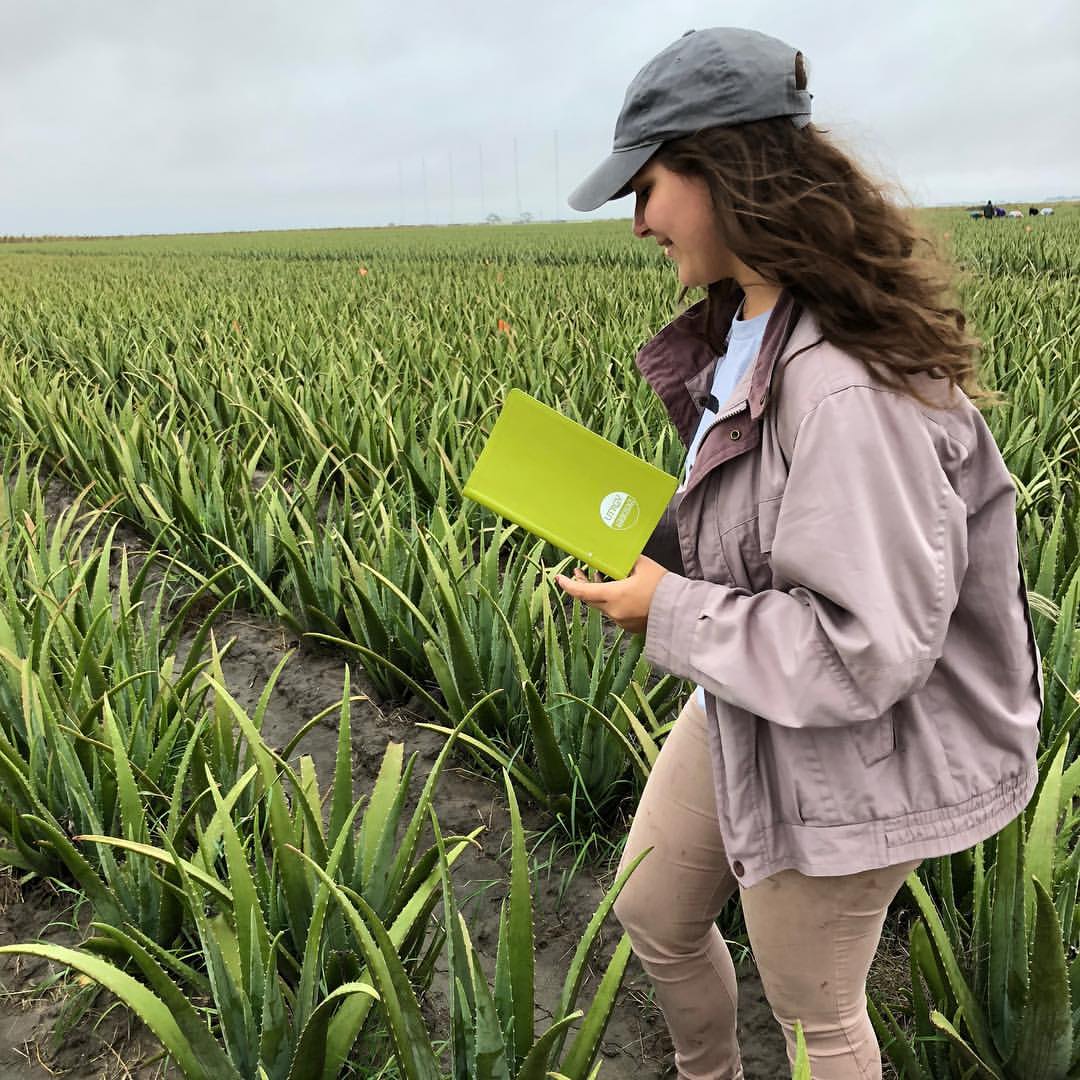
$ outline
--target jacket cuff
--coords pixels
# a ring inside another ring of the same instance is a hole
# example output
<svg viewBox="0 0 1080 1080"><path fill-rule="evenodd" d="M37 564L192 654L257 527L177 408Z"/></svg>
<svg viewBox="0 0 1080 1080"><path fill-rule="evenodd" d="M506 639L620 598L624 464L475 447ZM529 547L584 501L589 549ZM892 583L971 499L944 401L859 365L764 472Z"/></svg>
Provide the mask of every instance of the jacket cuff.
<svg viewBox="0 0 1080 1080"><path fill-rule="evenodd" d="M692 606L690 580L670 571L662 577L654 593L649 610L644 651L645 658L654 666L681 678L690 678L690 655L697 615Z"/></svg>

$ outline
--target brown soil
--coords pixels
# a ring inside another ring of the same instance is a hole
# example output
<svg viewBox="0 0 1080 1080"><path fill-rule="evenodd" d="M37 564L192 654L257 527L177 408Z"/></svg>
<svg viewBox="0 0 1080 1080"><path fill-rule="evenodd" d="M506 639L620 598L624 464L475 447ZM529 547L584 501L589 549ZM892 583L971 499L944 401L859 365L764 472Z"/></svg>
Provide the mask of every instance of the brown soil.
<svg viewBox="0 0 1080 1080"><path fill-rule="evenodd" d="M167 1069L158 1044L124 1009L110 1008L109 994L97 992L85 1015L69 1029L64 1016L90 988L79 984L68 972L50 962L30 956L10 955L0 958L0 1068L2 1080L49 1080L55 1076L76 1077L80 1080L161 1080L180 1077L176 1069ZM38 882L21 892L8 875L0 875L0 944L24 943L39 940L66 946L76 946L90 914L85 908L78 914L73 907L74 896L60 894L50 884ZM47 986L50 976L60 975L60 980Z"/></svg>

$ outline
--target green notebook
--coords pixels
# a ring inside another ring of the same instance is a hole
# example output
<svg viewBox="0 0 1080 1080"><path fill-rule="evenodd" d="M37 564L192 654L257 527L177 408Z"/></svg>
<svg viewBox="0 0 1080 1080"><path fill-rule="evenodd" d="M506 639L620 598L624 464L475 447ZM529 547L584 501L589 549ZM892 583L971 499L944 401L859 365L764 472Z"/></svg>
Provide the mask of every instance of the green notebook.
<svg viewBox="0 0 1080 1080"><path fill-rule="evenodd" d="M464 494L612 578L626 578L677 488L677 480L515 388L509 392L489 438L465 486Z"/></svg>

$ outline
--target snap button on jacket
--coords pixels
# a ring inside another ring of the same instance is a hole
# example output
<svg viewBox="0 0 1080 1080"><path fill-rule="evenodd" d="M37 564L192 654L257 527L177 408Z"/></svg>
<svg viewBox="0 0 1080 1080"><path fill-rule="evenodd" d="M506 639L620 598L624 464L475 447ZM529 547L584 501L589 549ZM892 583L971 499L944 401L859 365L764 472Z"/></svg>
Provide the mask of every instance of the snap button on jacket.
<svg viewBox="0 0 1080 1080"><path fill-rule="evenodd" d="M838 875L958 851L997 832L1023 809L1034 791L1043 679L1018 556L1014 484L978 409L958 391L948 400L946 383L920 376L919 390L936 408L881 384L860 360L823 340L815 319L783 292L772 312L758 357L705 436L687 484L670 505L644 552L668 568L652 599L644 652L653 665L705 687L719 818L727 852L744 888L786 867L811 875ZM700 419L699 394L711 384L717 360L701 336L704 302L681 314L638 352L637 367L663 401L684 443L689 443Z"/></svg>

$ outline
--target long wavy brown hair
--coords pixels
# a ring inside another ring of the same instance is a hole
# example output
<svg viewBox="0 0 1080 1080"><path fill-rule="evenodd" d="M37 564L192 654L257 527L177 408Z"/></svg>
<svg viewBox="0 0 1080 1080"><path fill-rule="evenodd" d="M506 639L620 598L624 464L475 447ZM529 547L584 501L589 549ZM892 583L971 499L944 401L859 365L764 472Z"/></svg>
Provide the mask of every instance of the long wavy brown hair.
<svg viewBox="0 0 1080 1080"><path fill-rule="evenodd" d="M949 395L956 386L980 406L1000 399L978 384L977 340L965 333L965 318L952 294L950 269L900 206L820 129L811 124L800 129L782 117L705 130L665 143L652 159L678 174L704 179L711 193L720 241L739 259L769 282L784 286L796 301L815 315L825 339L860 359L885 384L933 405L918 388L931 386L916 375L949 380ZM738 286L732 279L710 284L704 314L705 336L718 353L727 328L716 325L714 317Z"/></svg>

